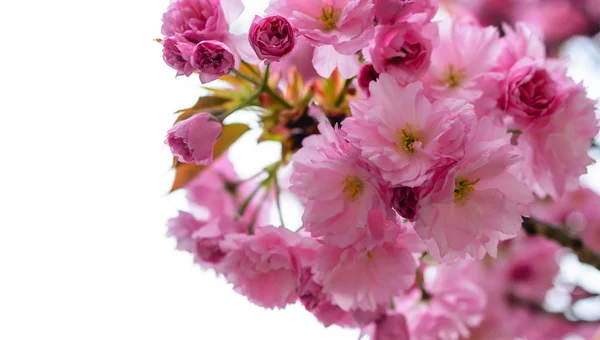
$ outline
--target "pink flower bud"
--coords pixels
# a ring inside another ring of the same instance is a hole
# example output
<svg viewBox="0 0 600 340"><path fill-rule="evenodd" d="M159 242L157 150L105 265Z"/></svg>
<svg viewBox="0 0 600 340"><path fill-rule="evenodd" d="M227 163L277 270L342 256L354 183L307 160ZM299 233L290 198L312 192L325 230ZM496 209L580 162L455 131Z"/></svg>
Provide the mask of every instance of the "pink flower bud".
<svg viewBox="0 0 600 340"><path fill-rule="evenodd" d="M196 45L192 52L191 59L191 64L200 74L200 80L203 84L215 80L231 71L235 67L236 61L236 57L228 46L221 42L214 40L208 40L206 41L202 41Z"/></svg>
<svg viewBox="0 0 600 340"><path fill-rule="evenodd" d="M259 58L268 62L277 61L292 51L296 43L295 32L293 27L288 20L281 16L277 15L273 15L265 18L255 17L249 32L249 41L251 46Z"/></svg>
<svg viewBox="0 0 600 340"><path fill-rule="evenodd" d="M194 69L190 62L190 58L195 44L189 41L180 35L166 38L163 42L163 58L165 63L177 71L177 76L183 75L190 76L194 71Z"/></svg>
<svg viewBox="0 0 600 340"><path fill-rule="evenodd" d="M208 113L201 113L176 124L169 130L165 143L169 145L174 156L178 157L180 162L189 163L194 163L200 165L207 165L211 163L213 158L213 150L215 142L222 132L222 128L221 124L215 121L211 120L212 116Z"/></svg>
<svg viewBox="0 0 600 340"><path fill-rule="evenodd" d="M372 63L367 64L363 65L357 77L358 81L359 87L369 95L370 95L369 88L369 84L373 81L377 81L379 74L374 67Z"/></svg>

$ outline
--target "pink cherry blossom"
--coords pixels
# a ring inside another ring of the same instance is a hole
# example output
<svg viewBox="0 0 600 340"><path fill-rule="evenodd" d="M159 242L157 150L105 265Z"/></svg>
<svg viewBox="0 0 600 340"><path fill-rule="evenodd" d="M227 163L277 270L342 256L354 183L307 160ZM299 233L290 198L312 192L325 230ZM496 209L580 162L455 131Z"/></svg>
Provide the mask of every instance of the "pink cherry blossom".
<svg viewBox="0 0 600 340"><path fill-rule="evenodd" d="M167 11L163 16L163 22L162 31L164 35L168 37L177 34L182 34L189 31L196 32L208 32L227 31L228 28L227 21L219 0L175 0L170 5Z"/></svg>
<svg viewBox="0 0 600 340"><path fill-rule="evenodd" d="M516 23L514 28L506 24L502 26L505 36L501 38L503 48L498 60L499 67L504 70L508 71L518 60L527 57L537 61L546 59L546 50L543 41L531 29L526 23L520 22Z"/></svg>
<svg viewBox="0 0 600 340"><path fill-rule="evenodd" d="M577 188L579 176L586 172L586 168L592 161L588 154L590 142L598 133L598 121L595 116L594 108L595 102L587 98L584 88L580 85L573 85L563 99L553 114L537 119L523 129L517 140L517 145L525 161L519 169L519 178L528 185L538 196L543 197L549 195L554 198L558 198L567 190Z"/></svg>
<svg viewBox="0 0 600 340"><path fill-rule="evenodd" d="M299 33L304 36L315 46L331 45L341 54L350 55L355 53L367 45L373 36L374 30L373 20L374 16L372 0L274 0L266 12L285 16L298 29Z"/></svg>
<svg viewBox="0 0 600 340"><path fill-rule="evenodd" d="M214 40L207 40L199 42L193 49L191 57L191 64L200 75L200 79L203 84L215 80L228 73L239 64L239 57L224 43Z"/></svg>
<svg viewBox="0 0 600 340"><path fill-rule="evenodd" d="M313 65L312 60L314 52L314 47L307 42L305 38L300 36L296 38L296 44L291 53L283 57L279 61L270 64L271 71L275 73L279 73L286 79L289 75L289 71L293 68L301 75L303 80L306 82L310 81L319 76L318 75Z"/></svg>
<svg viewBox="0 0 600 340"><path fill-rule="evenodd" d="M190 76L195 70L190 61L192 52L195 46L196 45L180 35L177 35L165 38L163 42L163 58L165 63L177 71L177 76L185 75L186 76Z"/></svg>
<svg viewBox="0 0 600 340"><path fill-rule="evenodd" d="M375 81L379 78L379 74L371 63L368 63L363 65L360 71L357 76L358 84L361 90L365 91L368 97L370 94L369 87L371 82Z"/></svg>
<svg viewBox="0 0 600 340"><path fill-rule="evenodd" d="M353 116L343 121L343 131L347 132L347 140L361 151L361 156L380 170L382 177L392 185L419 186L432 176L429 171L442 157L455 158L461 157L476 118L472 106L463 101L448 99L431 102L424 96L421 83L413 83L403 87L399 86L393 77L382 73L377 81L370 84L371 97L364 100L355 100L350 103Z"/></svg>
<svg viewBox="0 0 600 340"><path fill-rule="evenodd" d="M332 128L328 121L324 121L319 124L320 135L310 136L303 141L303 148L294 155L293 172L290 179L291 185L290 190L296 194L305 204L305 209L303 217L304 228L314 236L324 237L326 241L342 247L348 246L355 242L364 235L370 210L380 208L383 204L383 200L380 195L380 187L376 179L358 159L356 150L345 141L341 130Z"/></svg>
<svg viewBox="0 0 600 340"><path fill-rule="evenodd" d="M323 286L323 292L330 296L332 302L345 310L358 309L373 311L381 304L388 304L391 298L414 283L416 266L411 247L406 244L412 244L414 239L410 230L402 229L396 240L380 242L362 247L339 248L324 244L319 252L319 259L315 267L315 280Z"/></svg>
<svg viewBox="0 0 600 340"><path fill-rule="evenodd" d="M438 0L374 0L375 6L375 16L378 23L379 24L387 25L405 21L421 23L430 21L438 11Z"/></svg>
<svg viewBox="0 0 600 340"><path fill-rule="evenodd" d="M246 229L244 225L233 219L226 216L222 216L218 218L206 220L198 220L192 214L184 212L179 212L179 215L168 222L168 235L175 238L177 242L177 249L188 252L194 255L195 261L206 267L211 267L218 264L222 260L227 253L221 248L220 243L228 234L238 234L245 233Z"/></svg>
<svg viewBox="0 0 600 340"><path fill-rule="evenodd" d="M313 314L326 328L332 325L346 326L350 327L355 326L355 322L350 312L342 310L340 307L331 303L328 298L322 291L323 287L314 281L313 275L311 269L307 268L302 271L298 280L297 294L301 302L307 310Z"/></svg>
<svg viewBox="0 0 600 340"><path fill-rule="evenodd" d="M254 303L266 308L282 308L296 300L296 280L303 267L309 266L315 260L317 243L310 239L290 231L282 227L278 228L268 226L258 228L254 235L229 235L219 244L227 254L218 266L218 270L223 273L228 281L234 285L234 289Z"/></svg>
<svg viewBox="0 0 600 340"><path fill-rule="evenodd" d="M272 61L277 61L292 51L295 45L295 34L294 29L287 19L279 15L275 15L264 18L256 17L255 18L250 28L249 39L251 46L261 60Z"/></svg>
<svg viewBox="0 0 600 340"><path fill-rule="evenodd" d="M521 214L527 214L527 205L533 200L530 191L525 187L509 171L520 161L516 148L510 144L510 136L506 134L504 129L493 124L491 119L483 119L479 121L476 134L468 143L465 156L452 168L432 179L440 185L425 197L420 199L415 228L418 234L425 240L431 255L438 260L445 262L467 257L482 258L486 252L495 257L499 241L516 236L521 226Z"/></svg>
<svg viewBox="0 0 600 340"><path fill-rule="evenodd" d="M169 145L173 154L178 158L180 162L189 163L194 163L200 165L207 165L212 162L214 145L222 131L222 127L220 123L212 120L212 116L208 113L199 113L190 118L177 123L169 130L165 143Z"/></svg>
<svg viewBox="0 0 600 340"><path fill-rule="evenodd" d="M446 20L439 23L440 40L438 45L434 48L431 58L431 66L428 73L424 76L423 81L431 95L436 98L454 98L463 99L475 105L481 106L484 114L486 108L495 106L499 88L499 83L503 78L503 74L493 70L497 65L497 59L502 50L497 29L492 27L481 27L471 24Z"/></svg>
<svg viewBox="0 0 600 340"><path fill-rule="evenodd" d="M417 81L427 72L431 62L431 55L433 48L433 42L437 37L437 24L429 24L422 27L418 25L406 22L402 22L394 25L378 27L376 33L374 42L370 46L370 54L375 70L379 73L389 73L402 85Z"/></svg>

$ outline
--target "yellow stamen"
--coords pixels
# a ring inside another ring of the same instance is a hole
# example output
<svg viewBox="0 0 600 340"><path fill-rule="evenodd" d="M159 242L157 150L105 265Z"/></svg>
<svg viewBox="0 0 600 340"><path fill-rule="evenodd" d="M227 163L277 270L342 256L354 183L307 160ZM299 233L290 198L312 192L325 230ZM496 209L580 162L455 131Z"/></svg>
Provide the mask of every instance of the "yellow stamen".
<svg viewBox="0 0 600 340"><path fill-rule="evenodd" d="M398 144L398 148L405 151L409 153L414 153L414 143L421 141L421 136L422 130L413 130L411 124L407 123L406 128L401 130L397 132L398 138L400 139L400 143Z"/></svg>
<svg viewBox="0 0 600 340"><path fill-rule="evenodd" d="M443 84L447 84L450 88L455 88L460 86L463 80L464 76L464 70L458 69L452 64L447 65L447 70L445 73L444 77L442 78L442 82Z"/></svg>
<svg viewBox="0 0 600 340"><path fill-rule="evenodd" d="M347 176L344 180L343 182L344 186L343 192L347 194L347 198L351 200L354 200L358 198L362 193L364 189L364 183L360 178Z"/></svg>
<svg viewBox="0 0 600 340"><path fill-rule="evenodd" d="M327 30L331 30L335 28L336 28L337 22L339 16L336 12L336 11L331 5L327 4L326 3L322 9L322 13L320 17L318 19L322 21L325 25L324 29Z"/></svg>
<svg viewBox="0 0 600 340"><path fill-rule="evenodd" d="M474 180L476 181L471 182L467 179L458 179L455 181L454 198L454 202L459 202L464 205L464 202L469 199L469 194L475 191L474 186L478 183L480 179Z"/></svg>

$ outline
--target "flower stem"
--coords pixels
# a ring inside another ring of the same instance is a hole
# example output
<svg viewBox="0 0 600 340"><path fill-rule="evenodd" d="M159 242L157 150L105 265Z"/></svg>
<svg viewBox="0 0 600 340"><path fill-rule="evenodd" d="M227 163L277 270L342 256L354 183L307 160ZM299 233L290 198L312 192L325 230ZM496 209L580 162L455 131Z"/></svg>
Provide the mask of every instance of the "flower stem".
<svg viewBox="0 0 600 340"><path fill-rule="evenodd" d="M236 76L245 80L255 85L260 85L260 83L254 79L253 79L246 75L235 69L234 68L231 72L236 75Z"/></svg>
<svg viewBox="0 0 600 340"><path fill-rule="evenodd" d="M266 93L285 108L290 110L293 106L289 104L286 100L273 90L268 84L269 77L270 73L270 64L268 64L263 79L260 83L254 79L234 69L232 72L237 76L259 87L257 88L255 93L249 98L245 101L228 112L229 114L237 110L241 109L249 104L264 92Z"/></svg>
<svg viewBox="0 0 600 340"><path fill-rule="evenodd" d="M600 270L600 255L594 252L581 241L581 239L571 234L563 228L539 221L532 218L523 217L522 227L529 236L542 236L555 241L564 247L569 248L578 256L580 262L590 265Z"/></svg>

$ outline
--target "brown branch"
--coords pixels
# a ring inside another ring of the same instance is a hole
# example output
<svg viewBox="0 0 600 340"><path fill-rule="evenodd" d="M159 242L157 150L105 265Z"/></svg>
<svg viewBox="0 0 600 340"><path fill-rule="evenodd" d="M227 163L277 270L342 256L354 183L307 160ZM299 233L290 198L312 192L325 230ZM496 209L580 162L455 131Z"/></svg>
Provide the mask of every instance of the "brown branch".
<svg viewBox="0 0 600 340"><path fill-rule="evenodd" d="M573 235L563 228L536 220L532 218L528 218L524 217L522 225L523 228L529 236L542 236L555 241L564 247L569 248L578 256L580 262L590 265L600 270L600 255L594 252L582 242L580 238Z"/></svg>

